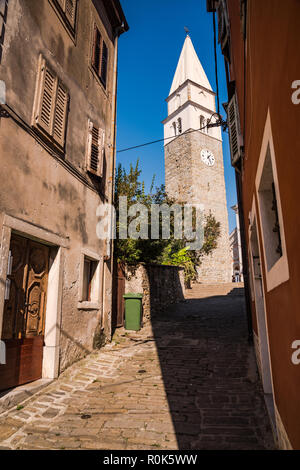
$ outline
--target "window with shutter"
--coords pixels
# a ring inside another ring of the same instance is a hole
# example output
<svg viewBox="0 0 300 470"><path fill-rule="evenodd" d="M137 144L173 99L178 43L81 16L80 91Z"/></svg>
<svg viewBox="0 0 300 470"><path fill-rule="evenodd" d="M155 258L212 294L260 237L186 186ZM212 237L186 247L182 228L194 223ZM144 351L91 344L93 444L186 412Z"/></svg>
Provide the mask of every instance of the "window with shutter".
<svg viewBox="0 0 300 470"><path fill-rule="evenodd" d="M75 25L76 1L77 0L66 0L65 5L65 12L67 20L69 21L73 29Z"/></svg>
<svg viewBox="0 0 300 470"><path fill-rule="evenodd" d="M221 46L222 52L227 60L230 62L230 49L229 45L230 29L228 16L226 3L224 0L220 0L217 6L218 22L218 41Z"/></svg>
<svg viewBox="0 0 300 470"><path fill-rule="evenodd" d="M50 69L45 60L42 57L40 64L38 94L36 104L36 109L34 121L34 125L39 129L47 133L48 137L52 137L54 141L62 147L64 146L69 96L66 88L54 72Z"/></svg>
<svg viewBox="0 0 300 470"><path fill-rule="evenodd" d="M95 24L94 29L93 45L92 58L92 66L97 75L100 79L105 88L106 87L107 79L108 57L108 48L101 35L99 30Z"/></svg>
<svg viewBox="0 0 300 470"><path fill-rule="evenodd" d="M38 113L36 117L36 124L46 131L49 134L51 134L53 119L53 115L55 104L56 80L56 76L49 68L46 64L45 60L42 61L40 76L40 83L39 106Z"/></svg>
<svg viewBox="0 0 300 470"><path fill-rule="evenodd" d="M95 175L102 177L103 173L104 146L104 141L105 135L104 130L96 126L95 126L93 122L89 121L88 132L87 160L87 170Z"/></svg>
<svg viewBox="0 0 300 470"><path fill-rule="evenodd" d="M107 71L107 67L108 51L107 47L104 41L103 40L102 48L101 67L101 79L105 87L106 87Z"/></svg>
<svg viewBox="0 0 300 470"><path fill-rule="evenodd" d="M234 94L228 105L227 109L228 127L230 144L231 156L231 163L233 166L238 162L241 157L242 151L241 152L242 142L242 138L240 130L240 126L239 117L236 99L236 95Z"/></svg>
<svg viewBox="0 0 300 470"><path fill-rule="evenodd" d="M76 16L77 4L77 0L50 0L57 8L58 12L64 22L73 32L74 34Z"/></svg>
<svg viewBox="0 0 300 470"><path fill-rule="evenodd" d="M64 146L65 134L66 122L68 99L68 94L63 84L58 80L56 99L54 116L53 129L53 136L56 141L63 147Z"/></svg>
<svg viewBox="0 0 300 470"><path fill-rule="evenodd" d="M92 61L92 65L97 74L99 75L100 65L101 45L101 36L99 31L97 27L95 25L94 34L93 54Z"/></svg>

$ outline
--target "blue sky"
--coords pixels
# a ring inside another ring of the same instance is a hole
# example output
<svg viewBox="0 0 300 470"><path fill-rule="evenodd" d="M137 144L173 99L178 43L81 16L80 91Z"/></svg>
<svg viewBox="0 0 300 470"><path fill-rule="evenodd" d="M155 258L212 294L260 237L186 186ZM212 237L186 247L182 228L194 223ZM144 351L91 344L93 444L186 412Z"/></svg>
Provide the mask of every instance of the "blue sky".
<svg viewBox="0 0 300 470"><path fill-rule="evenodd" d="M163 138L163 126L161 122L167 115L167 105L165 100L168 95L185 37L184 26L188 27L195 48L213 89L216 90L214 62L212 14L206 13L206 0L120 0L131 30L122 35L119 41L118 101L117 116L117 150L141 144L150 141ZM148 188L155 173L157 186L164 183L164 154L163 141L146 147L117 154L117 161L127 168L139 158L142 176ZM228 141L228 134L223 134L223 148L225 177L230 231L235 227L235 216L230 207L236 203L236 195L234 171L230 164L230 157ZM226 81L223 57L218 46L218 57L220 104L227 101ZM226 114L221 106L221 114Z"/></svg>

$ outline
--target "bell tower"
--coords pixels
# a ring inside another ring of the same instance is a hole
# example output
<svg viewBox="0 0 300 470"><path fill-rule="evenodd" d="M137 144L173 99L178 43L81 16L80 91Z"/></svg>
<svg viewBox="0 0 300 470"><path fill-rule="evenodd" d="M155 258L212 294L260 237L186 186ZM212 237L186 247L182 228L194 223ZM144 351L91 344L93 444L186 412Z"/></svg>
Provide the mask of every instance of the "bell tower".
<svg viewBox="0 0 300 470"><path fill-rule="evenodd" d="M220 224L221 234L218 240L218 246L210 255L206 256L198 269L199 281L204 283L231 282L231 261L224 173L221 131L220 127L206 128L208 121L216 111L215 106L215 95L193 46L190 36L187 34L181 53L167 101L168 107L168 117L163 121L165 142L165 182L167 194L178 202L203 204L205 214L211 212Z"/></svg>

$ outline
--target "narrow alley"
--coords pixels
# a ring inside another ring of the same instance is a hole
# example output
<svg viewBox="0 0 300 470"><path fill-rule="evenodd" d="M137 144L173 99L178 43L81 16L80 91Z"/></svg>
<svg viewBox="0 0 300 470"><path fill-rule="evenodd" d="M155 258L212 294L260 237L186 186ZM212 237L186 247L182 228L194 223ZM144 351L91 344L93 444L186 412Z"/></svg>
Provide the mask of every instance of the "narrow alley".
<svg viewBox="0 0 300 470"><path fill-rule="evenodd" d="M55 381L33 397L0 415L0 449L128 449L157 449L205 450L218 449L274 449L275 447L255 362L253 347L248 345L246 317L244 311L243 289L231 285L197 286L190 291L186 300L170 309L166 314L152 319L152 325L147 325L139 332L127 332L123 328L116 330L112 343L70 367Z"/></svg>

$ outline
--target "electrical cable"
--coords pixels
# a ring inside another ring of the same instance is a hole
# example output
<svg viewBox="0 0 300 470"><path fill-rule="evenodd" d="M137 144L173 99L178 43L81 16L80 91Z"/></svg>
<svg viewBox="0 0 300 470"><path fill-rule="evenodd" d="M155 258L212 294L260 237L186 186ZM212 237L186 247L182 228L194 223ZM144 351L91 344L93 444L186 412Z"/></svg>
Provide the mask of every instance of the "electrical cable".
<svg viewBox="0 0 300 470"><path fill-rule="evenodd" d="M198 129L194 129L187 131L184 132L175 136L171 136L166 138L159 139L138 145L123 149L119 150L117 150L117 153L120 153L128 151L157 143L160 142L175 138L176 137L194 132L203 130L203 129L211 127L222 126L224 133L226 130L226 126L227 124L225 120L224 122L219 114L220 113L213 113L209 119L208 118L207 123L205 126L201 127ZM216 119L216 124L210 124L211 121L214 116L217 116L218 119Z"/></svg>
<svg viewBox="0 0 300 470"><path fill-rule="evenodd" d="M179 136L180 135L188 134L193 132L205 129L207 126L207 125L198 129L194 129L187 131L184 132L175 136L171 136L169 137L156 140L145 143L127 148L119 150L117 150L117 153L119 153L131 150L145 146L160 142L168 140Z"/></svg>
<svg viewBox="0 0 300 470"><path fill-rule="evenodd" d="M213 13L213 19L214 41L214 46L215 68L216 84L217 94L216 92L217 98L217 112L213 114L207 122L207 125L197 129L190 130L178 135L182 135L201 130L210 127L209 125L214 115L218 115L217 125L222 125L224 133L226 129L226 121L223 121L220 115L220 108L219 91L218 76L217 57L216 34L216 29L215 10ZM138 145L123 149L117 150L117 154L146 146L151 145L155 143L162 142L173 138L178 136L173 136L165 138L159 139L153 141Z"/></svg>

